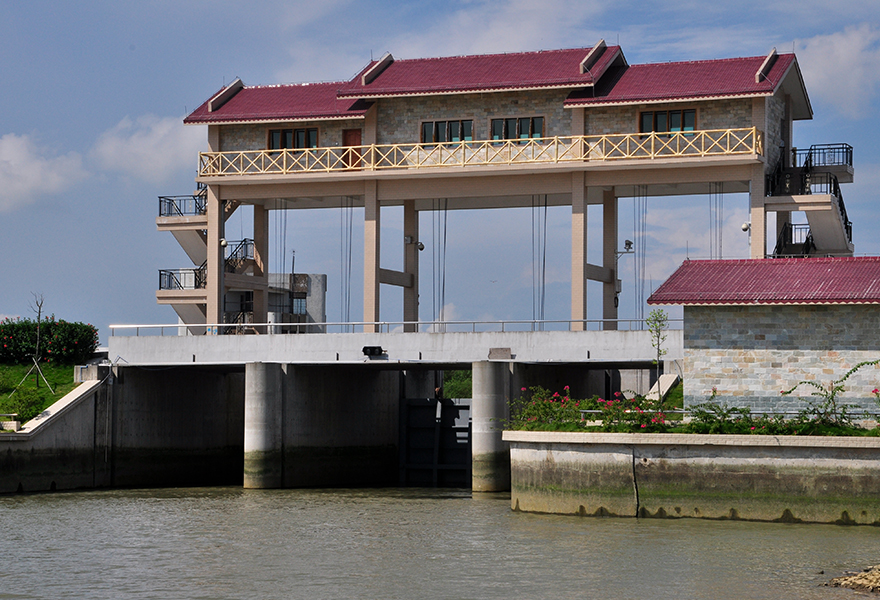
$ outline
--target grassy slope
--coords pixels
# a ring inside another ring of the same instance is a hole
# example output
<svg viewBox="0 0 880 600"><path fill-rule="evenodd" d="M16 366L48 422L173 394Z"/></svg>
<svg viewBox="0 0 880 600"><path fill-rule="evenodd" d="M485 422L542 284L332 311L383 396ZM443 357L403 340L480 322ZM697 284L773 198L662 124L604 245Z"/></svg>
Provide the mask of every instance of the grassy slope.
<svg viewBox="0 0 880 600"><path fill-rule="evenodd" d="M41 364L42 371L55 393L51 393L42 379L37 383L38 375L35 368L14 394L10 396L31 368L27 365L0 365L0 413L19 413L21 421L31 418L61 398L79 384L74 383L73 365L59 365Z"/></svg>

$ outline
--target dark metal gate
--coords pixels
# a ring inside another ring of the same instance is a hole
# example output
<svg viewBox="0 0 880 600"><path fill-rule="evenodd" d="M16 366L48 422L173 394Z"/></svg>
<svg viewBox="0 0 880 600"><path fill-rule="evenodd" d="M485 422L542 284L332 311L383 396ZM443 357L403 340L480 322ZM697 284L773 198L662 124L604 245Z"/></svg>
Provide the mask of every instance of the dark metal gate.
<svg viewBox="0 0 880 600"><path fill-rule="evenodd" d="M422 398L401 400L400 411L399 465L400 469L400 486L446 487L471 487L471 450L470 399L444 399Z"/></svg>

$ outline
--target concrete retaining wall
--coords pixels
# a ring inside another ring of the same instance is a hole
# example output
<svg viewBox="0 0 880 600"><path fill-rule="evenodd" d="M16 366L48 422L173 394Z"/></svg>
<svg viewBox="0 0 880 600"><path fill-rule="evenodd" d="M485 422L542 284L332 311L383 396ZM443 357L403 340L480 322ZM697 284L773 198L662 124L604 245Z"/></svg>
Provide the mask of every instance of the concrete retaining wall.
<svg viewBox="0 0 880 600"><path fill-rule="evenodd" d="M857 437L829 438L663 434L558 433L506 431L503 439L510 443L512 484L511 505L513 509L531 512L601 516L732 519L853 524L880 524L880 439Z"/></svg>
<svg viewBox="0 0 880 600"><path fill-rule="evenodd" d="M113 377L105 366L100 374L101 379L88 380L15 433L0 434L0 493L41 491L116 486L176 486L240 484L242 478L243 446L243 370L174 367L157 370L118 367Z"/></svg>

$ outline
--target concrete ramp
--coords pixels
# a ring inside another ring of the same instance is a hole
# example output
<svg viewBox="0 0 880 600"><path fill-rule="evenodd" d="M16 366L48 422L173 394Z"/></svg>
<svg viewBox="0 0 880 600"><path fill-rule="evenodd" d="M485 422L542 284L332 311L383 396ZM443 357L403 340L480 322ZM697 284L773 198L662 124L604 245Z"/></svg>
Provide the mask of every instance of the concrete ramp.
<svg viewBox="0 0 880 600"><path fill-rule="evenodd" d="M663 374L646 395L645 398L649 400L658 400L658 390L661 395L660 397L665 399L670 390L679 382L679 376L676 374Z"/></svg>

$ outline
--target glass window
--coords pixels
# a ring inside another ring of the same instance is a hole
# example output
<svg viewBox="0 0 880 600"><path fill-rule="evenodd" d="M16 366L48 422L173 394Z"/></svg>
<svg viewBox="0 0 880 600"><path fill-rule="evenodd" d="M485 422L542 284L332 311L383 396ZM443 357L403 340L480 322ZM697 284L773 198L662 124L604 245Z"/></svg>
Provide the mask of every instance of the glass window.
<svg viewBox="0 0 880 600"><path fill-rule="evenodd" d="M470 120L460 120L456 121L433 121L423 122L421 128L421 143L434 143L457 142L464 140L467 141L472 141L473 122Z"/></svg>
<svg viewBox="0 0 880 600"><path fill-rule="evenodd" d="M302 129L278 129L269 131L269 150L292 148L316 148L318 144L318 132L317 128L306 128Z"/></svg>
<svg viewBox="0 0 880 600"><path fill-rule="evenodd" d="M467 121L461 121L462 129L462 137L464 141L473 141L473 122L469 120Z"/></svg>
<svg viewBox="0 0 880 600"><path fill-rule="evenodd" d="M532 128L531 137L536 138L543 137L543 117L535 117L531 119L532 123Z"/></svg>
<svg viewBox="0 0 880 600"><path fill-rule="evenodd" d="M641 112L639 125L641 133L658 132L671 132L694 131L696 127L696 112L694 109L684 110L651 111Z"/></svg>
<svg viewBox="0 0 880 600"><path fill-rule="evenodd" d="M500 140L504 138L504 121L500 119L493 119L491 122L491 131L493 140Z"/></svg>

